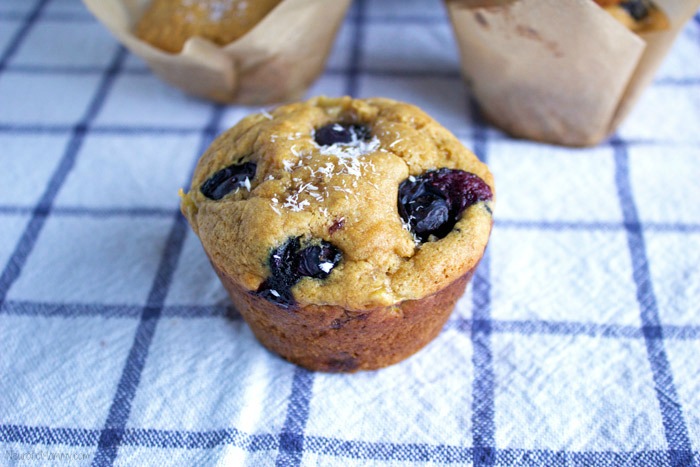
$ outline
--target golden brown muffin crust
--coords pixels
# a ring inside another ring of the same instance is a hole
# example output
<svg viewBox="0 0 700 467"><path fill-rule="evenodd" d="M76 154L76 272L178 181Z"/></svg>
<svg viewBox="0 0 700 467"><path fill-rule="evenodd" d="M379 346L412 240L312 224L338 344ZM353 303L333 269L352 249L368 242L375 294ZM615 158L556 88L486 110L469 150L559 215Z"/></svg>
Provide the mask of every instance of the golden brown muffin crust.
<svg viewBox="0 0 700 467"><path fill-rule="evenodd" d="M409 177L444 167L475 173L494 190L493 179L488 169L449 132L415 106L386 99L320 98L247 117L217 138L198 163L189 193L183 195L182 210L199 237L211 260L224 275L248 291L255 291L270 274L269 261L270 252L292 237L326 240L342 250L343 258L326 280L303 278L291 289L300 307L308 304L338 306L351 310L364 310L422 298L437 292L472 270L481 258L490 233L492 201L480 202L466 209L452 231L444 238L419 244L404 226L397 209L398 185ZM215 202L202 195L199 188L213 173L233 163L256 162L257 168L249 190L244 187ZM371 140L340 155L314 142L314 129L337 122L363 124L371 128Z"/></svg>

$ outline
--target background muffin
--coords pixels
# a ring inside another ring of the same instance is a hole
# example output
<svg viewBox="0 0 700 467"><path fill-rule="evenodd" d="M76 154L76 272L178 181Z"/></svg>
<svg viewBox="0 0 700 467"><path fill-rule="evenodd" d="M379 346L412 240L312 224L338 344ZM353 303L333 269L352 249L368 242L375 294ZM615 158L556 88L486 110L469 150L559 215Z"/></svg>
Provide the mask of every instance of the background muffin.
<svg viewBox="0 0 700 467"><path fill-rule="evenodd" d="M82 0L88 8L130 51L144 60L153 72L166 82L192 95L219 102L257 105L293 101L301 98L322 71L334 40L351 0L335 0L331 2L320 0L201 0Z"/></svg>
<svg viewBox="0 0 700 467"><path fill-rule="evenodd" d="M490 233L493 178L486 167L453 136L416 107L385 99L316 98L308 102L283 106L269 113L250 116L220 136L200 159L189 193L183 196L182 208L237 307L263 344L291 360L312 369L335 370L371 369L391 364L417 351L438 333L483 253Z"/></svg>
<svg viewBox="0 0 700 467"><path fill-rule="evenodd" d="M153 0L135 27L135 32L138 37L163 50L175 53L180 51L188 38L199 36L220 45L225 45L239 38L251 29L282 0Z"/></svg>

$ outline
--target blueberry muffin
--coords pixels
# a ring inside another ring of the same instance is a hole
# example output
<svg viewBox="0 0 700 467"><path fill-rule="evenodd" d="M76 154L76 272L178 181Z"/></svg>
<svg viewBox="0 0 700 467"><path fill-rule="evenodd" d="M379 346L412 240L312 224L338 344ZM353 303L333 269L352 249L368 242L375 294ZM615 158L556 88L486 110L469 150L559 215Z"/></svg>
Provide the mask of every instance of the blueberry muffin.
<svg viewBox="0 0 700 467"><path fill-rule="evenodd" d="M438 334L483 255L491 231L494 187L491 172L448 131L415 106L385 99L318 98L247 117L217 138L200 159L188 194L182 193L182 209L234 303L261 343L284 358L311 370L348 371L375 369L395 363L418 351Z"/></svg>
<svg viewBox="0 0 700 467"><path fill-rule="evenodd" d="M225 45L239 38L251 29L282 0L153 0L137 24L135 30L136 36L162 50L173 53L178 53L189 38L199 36L220 45Z"/></svg>
<svg viewBox="0 0 700 467"><path fill-rule="evenodd" d="M634 32L642 33L666 29L669 27L669 21L665 14L660 10L649 0L594 0L617 20Z"/></svg>

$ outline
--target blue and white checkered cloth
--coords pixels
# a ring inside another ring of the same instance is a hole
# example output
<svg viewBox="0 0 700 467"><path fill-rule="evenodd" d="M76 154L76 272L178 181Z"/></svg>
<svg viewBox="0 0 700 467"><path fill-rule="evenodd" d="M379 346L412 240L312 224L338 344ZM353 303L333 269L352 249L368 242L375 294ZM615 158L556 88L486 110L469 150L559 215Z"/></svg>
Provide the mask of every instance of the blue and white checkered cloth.
<svg viewBox="0 0 700 467"><path fill-rule="evenodd" d="M687 25L652 86L614 138L593 149L576 150L514 140L483 124L459 75L458 55L444 11L438 0L357 0L345 22L325 73L308 94L384 96L416 103L445 125L491 166L499 187L496 223L487 253L474 279L439 338L406 362L380 371L348 375L310 373L264 351L232 307L196 239L178 211L177 189L186 185L195 160L214 136L256 108L216 105L192 99L161 83L110 37L76 0L1 0L0 5L0 465L381 465L687 466L700 464L700 16Z"/></svg>

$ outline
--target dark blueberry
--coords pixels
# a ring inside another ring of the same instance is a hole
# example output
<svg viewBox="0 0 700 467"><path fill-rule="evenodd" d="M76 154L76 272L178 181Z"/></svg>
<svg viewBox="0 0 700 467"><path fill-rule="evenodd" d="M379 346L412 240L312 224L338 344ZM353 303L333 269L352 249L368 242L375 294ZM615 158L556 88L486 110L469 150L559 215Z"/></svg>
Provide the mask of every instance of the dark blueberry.
<svg viewBox="0 0 700 467"><path fill-rule="evenodd" d="M301 276L323 279L327 278L331 271L340 261L342 257L340 250L328 242L323 241L318 245L309 246L299 252L299 258L298 271Z"/></svg>
<svg viewBox="0 0 700 467"><path fill-rule="evenodd" d="M466 208L477 202L492 199L492 194L488 185L476 175L460 170L442 168L405 181L400 184L397 204L399 213L402 218L409 226L412 232L424 243L432 234L438 238L444 238L452 229Z"/></svg>
<svg viewBox="0 0 700 467"><path fill-rule="evenodd" d="M245 179L252 180L256 171L256 164L251 162L239 164L234 164L227 167L216 172L212 175L201 185L200 190L203 195L208 198L214 200L219 200L236 189L245 186Z"/></svg>
<svg viewBox="0 0 700 467"><path fill-rule="evenodd" d="M298 251L300 248L300 237L293 237L272 252L269 259L269 266L273 277L287 282L289 287L298 281L299 277L298 270Z"/></svg>
<svg viewBox="0 0 700 467"><path fill-rule="evenodd" d="M354 141L366 141L370 139L370 131L368 127L361 125L351 125L336 123L331 123L315 130L315 134L314 138L317 144L323 146L327 146L339 143L342 144L350 143Z"/></svg>
<svg viewBox="0 0 700 467"><path fill-rule="evenodd" d="M624 0L619 3L620 7L626 10L631 17L637 21L641 21L649 15L649 6L648 1L644 0Z"/></svg>
<svg viewBox="0 0 700 467"><path fill-rule="evenodd" d="M439 239L447 235L451 229L450 222L450 214L447 201L437 195L429 194L415 200L411 205L410 223L416 235L424 241L432 234L436 235Z"/></svg>
<svg viewBox="0 0 700 467"><path fill-rule="evenodd" d="M441 169L424 174L429 190L438 192L445 197L450 207L451 214L456 217L460 215L468 207L477 202L492 199L492 193L490 187L481 179L477 175L463 171L443 168Z"/></svg>
<svg viewBox="0 0 700 467"><path fill-rule="evenodd" d="M272 275L263 282L257 291L258 295L279 305L286 307L293 305L294 301L291 289L302 277L310 277L318 279L324 279L328 277L332 270L342 259L342 252L329 242L322 241L318 244L301 248L301 237L293 237L271 252L269 259L269 267Z"/></svg>

